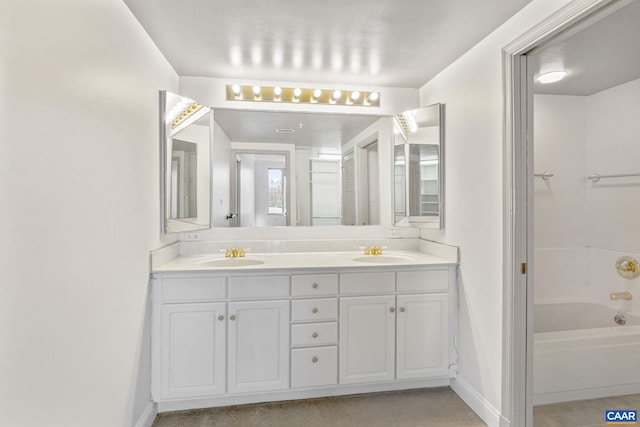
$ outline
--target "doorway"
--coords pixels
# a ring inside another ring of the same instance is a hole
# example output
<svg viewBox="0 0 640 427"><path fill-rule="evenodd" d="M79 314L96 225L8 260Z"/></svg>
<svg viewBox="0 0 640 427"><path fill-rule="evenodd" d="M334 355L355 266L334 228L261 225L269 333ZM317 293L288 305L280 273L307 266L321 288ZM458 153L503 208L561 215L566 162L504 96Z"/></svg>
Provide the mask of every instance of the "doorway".
<svg viewBox="0 0 640 427"><path fill-rule="evenodd" d="M565 40L596 24L632 2L628 1L614 2L604 0L591 2L575 1L515 41L504 49L505 103L505 260L504 311L503 315L505 362L503 368L503 408L506 415L511 415L512 425L533 426L533 412L535 389L534 355L536 343L534 337L534 302L536 298L534 278L538 272L535 242L536 230L535 194L542 181L548 181L560 177L553 171L537 170L534 161L536 135L534 117L535 105L534 77L542 72L536 68L535 54L561 40ZM588 185L584 175L580 185Z"/></svg>

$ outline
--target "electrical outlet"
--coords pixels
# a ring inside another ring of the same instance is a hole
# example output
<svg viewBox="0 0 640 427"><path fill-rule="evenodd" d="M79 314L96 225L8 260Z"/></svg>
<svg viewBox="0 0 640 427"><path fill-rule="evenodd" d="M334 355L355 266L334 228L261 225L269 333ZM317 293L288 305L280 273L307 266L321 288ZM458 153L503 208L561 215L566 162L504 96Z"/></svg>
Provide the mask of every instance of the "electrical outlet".
<svg viewBox="0 0 640 427"><path fill-rule="evenodd" d="M391 229L388 234L388 238L400 238L402 237L402 233L401 230L397 229Z"/></svg>
<svg viewBox="0 0 640 427"><path fill-rule="evenodd" d="M199 233L195 232L189 232L184 234L184 240L187 241L199 241L200 239Z"/></svg>

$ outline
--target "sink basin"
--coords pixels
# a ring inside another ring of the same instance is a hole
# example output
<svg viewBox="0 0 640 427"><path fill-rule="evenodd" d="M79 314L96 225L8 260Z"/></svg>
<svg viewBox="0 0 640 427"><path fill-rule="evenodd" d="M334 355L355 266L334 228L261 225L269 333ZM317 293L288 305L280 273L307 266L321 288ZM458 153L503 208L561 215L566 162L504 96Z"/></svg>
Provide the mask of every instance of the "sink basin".
<svg viewBox="0 0 640 427"><path fill-rule="evenodd" d="M353 259L353 261L366 263L379 264L398 264L410 262L414 259L411 257L399 255L387 255L383 254L381 255L369 255L358 257Z"/></svg>
<svg viewBox="0 0 640 427"><path fill-rule="evenodd" d="M251 258L246 258L225 258L211 259L204 261L198 262L198 265L202 266L211 267L244 267L251 266L260 265L265 263L265 261L259 259Z"/></svg>

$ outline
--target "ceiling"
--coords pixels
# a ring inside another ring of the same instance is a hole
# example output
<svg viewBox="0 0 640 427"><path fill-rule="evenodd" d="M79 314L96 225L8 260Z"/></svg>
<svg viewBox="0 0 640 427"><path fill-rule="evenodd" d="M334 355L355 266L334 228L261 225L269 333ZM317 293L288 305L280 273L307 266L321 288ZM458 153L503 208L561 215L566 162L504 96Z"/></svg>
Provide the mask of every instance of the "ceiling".
<svg viewBox="0 0 640 427"><path fill-rule="evenodd" d="M618 85L640 78L640 5L640 1L636 0L576 33L559 37L533 54L535 74L561 69L567 70L568 74L562 81L544 85L536 83L534 87L534 93L546 94L587 96Z"/></svg>
<svg viewBox="0 0 640 427"><path fill-rule="evenodd" d="M180 76L195 76L317 83L344 84L419 88L532 0L274 0L236 0L232 1L196 0L123 0L127 5Z"/></svg>
<svg viewBox="0 0 640 427"><path fill-rule="evenodd" d="M220 110L216 109L214 113L215 120L231 140L237 142L254 142L285 143L294 144L298 147L323 148L322 152L329 154L339 154L341 146L380 118L379 116L301 113L234 110ZM276 129L294 131L290 133L276 132Z"/></svg>

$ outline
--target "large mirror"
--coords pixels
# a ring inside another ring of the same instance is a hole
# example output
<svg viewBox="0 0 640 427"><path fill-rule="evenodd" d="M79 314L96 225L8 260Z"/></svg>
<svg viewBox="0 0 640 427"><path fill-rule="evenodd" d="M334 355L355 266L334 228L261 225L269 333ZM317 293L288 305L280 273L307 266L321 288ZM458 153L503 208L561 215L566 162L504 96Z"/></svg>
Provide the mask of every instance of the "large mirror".
<svg viewBox="0 0 640 427"><path fill-rule="evenodd" d="M396 224L402 225L407 223L421 227L439 229L443 228L444 210L443 202L444 186L444 128L443 123L444 107L441 103L405 112L394 116L394 170L395 184L394 199Z"/></svg>
<svg viewBox="0 0 640 427"><path fill-rule="evenodd" d="M161 182L163 228L165 233L175 233L210 228L211 159L212 113L211 109L192 100L167 91L160 91L161 134L160 134L162 175Z"/></svg>
<svg viewBox="0 0 640 427"><path fill-rule="evenodd" d="M371 115L312 113L304 113L215 109L214 114L213 166L213 214L212 223L214 227L316 226L327 225L393 225L392 186L393 117Z"/></svg>

